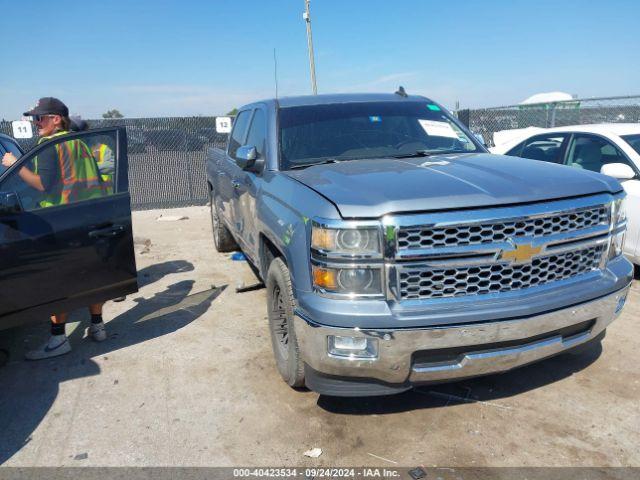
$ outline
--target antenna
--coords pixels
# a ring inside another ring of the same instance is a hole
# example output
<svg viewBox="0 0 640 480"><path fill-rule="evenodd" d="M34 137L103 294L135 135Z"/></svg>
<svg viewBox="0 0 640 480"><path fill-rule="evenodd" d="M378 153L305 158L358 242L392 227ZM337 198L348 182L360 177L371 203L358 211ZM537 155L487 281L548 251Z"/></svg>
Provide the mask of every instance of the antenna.
<svg viewBox="0 0 640 480"><path fill-rule="evenodd" d="M305 12L303 12L303 18L306 24L308 47L310 70L311 82L313 94L316 95L317 91L314 56L312 34L311 28L310 5L310 0L305 0Z"/></svg>
<svg viewBox="0 0 640 480"><path fill-rule="evenodd" d="M277 100L278 96L278 90L277 71L277 63L276 50L274 47L273 51L274 69L274 73L275 93L275 97Z"/></svg>

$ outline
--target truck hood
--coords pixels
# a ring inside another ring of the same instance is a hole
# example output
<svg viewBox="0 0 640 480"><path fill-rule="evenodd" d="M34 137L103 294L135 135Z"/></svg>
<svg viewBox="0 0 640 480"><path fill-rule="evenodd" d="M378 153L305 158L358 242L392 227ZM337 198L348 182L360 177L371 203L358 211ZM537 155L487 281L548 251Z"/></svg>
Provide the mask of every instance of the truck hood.
<svg viewBox="0 0 640 480"><path fill-rule="evenodd" d="M313 189L336 205L343 218L377 218L389 213L438 211L456 209L508 205L557 199L606 192L614 193L623 190L616 180L597 173L550 163L507 156L481 153L479 154L443 155L405 159L384 158L357 160L312 166L302 170L291 170L284 173Z"/></svg>

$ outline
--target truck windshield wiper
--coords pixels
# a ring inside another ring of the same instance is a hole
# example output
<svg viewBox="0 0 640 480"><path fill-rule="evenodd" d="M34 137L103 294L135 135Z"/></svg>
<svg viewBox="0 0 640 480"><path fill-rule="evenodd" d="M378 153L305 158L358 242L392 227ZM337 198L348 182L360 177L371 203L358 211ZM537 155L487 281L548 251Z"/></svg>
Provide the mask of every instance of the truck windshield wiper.
<svg viewBox="0 0 640 480"><path fill-rule="evenodd" d="M404 158L408 158L427 157L432 155L437 152L434 152L426 150L418 150L412 153L396 155L391 156L391 158L395 158L397 159Z"/></svg>
<svg viewBox="0 0 640 480"><path fill-rule="evenodd" d="M412 153L396 155L392 156L392 158L400 159L401 158L407 158L428 157L434 155L443 155L465 153L474 153L464 150L419 150Z"/></svg>
<svg viewBox="0 0 640 480"><path fill-rule="evenodd" d="M299 169L308 167L316 165L336 163L338 163L342 160L338 160L334 158L330 158L315 162L297 163L289 165L288 169Z"/></svg>

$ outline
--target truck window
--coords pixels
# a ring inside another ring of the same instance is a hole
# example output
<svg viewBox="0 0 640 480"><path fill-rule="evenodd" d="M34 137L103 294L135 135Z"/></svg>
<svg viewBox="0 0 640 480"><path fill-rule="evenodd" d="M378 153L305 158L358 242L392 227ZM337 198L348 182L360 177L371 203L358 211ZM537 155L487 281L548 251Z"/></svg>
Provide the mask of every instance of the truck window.
<svg viewBox="0 0 640 480"><path fill-rule="evenodd" d="M251 110L246 110L239 113L234 124L233 130L229 142L228 153L231 157L235 157L236 152L239 147L242 146L249 120L251 116Z"/></svg>
<svg viewBox="0 0 640 480"><path fill-rule="evenodd" d="M328 159L351 160L407 155L424 150L430 153L463 153L484 151L445 110L427 101L423 102L392 101L388 102L363 102L328 104L281 108L279 112L281 168L286 169L300 164L319 163Z"/></svg>
<svg viewBox="0 0 640 480"><path fill-rule="evenodd" d="M259 157L263 157L265 152L266 130L266 121L264 113L261 109L256 109L248 134L245 144L256 148Z"/></svg>

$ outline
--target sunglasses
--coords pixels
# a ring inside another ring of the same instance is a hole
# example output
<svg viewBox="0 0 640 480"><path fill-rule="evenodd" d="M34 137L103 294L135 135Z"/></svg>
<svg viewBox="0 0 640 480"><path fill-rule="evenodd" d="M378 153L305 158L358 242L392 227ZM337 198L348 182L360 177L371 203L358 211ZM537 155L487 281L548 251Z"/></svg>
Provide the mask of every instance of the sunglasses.
<svg viewBox="0 0 640 480"><path fill-rule="evenodd" d="M50 114L47 114L43 115L32 115L31 117L33 122L39 122L45 118L48 117L54 117L57 115Z"/></svg>

